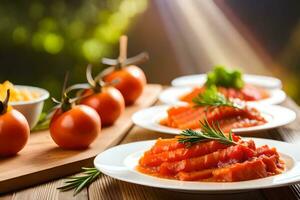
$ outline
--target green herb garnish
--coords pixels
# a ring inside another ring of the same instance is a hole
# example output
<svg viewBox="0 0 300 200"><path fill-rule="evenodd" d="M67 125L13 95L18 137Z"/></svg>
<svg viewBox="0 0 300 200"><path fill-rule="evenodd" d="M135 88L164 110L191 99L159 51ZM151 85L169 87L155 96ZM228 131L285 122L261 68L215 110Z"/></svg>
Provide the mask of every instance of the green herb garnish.
<svg viewBox="0 0 300 200"><path fill-rule="evenodd" d="M47 114L48 113L42 112L40 116L37 124L33 127L31 131L39 131L44 130L49 128L50 120L50 119Z"/></svg>
<svg viewBox="0 0 300 200"><path fill-rule="evenodd" d="M225 133L222 131L218 123L212 123L212 125L211 126L208 122L205 118L204 122L200 122L201 126L201 131L197 131L189 129L182 131L182 132L178 138L179 143L184 143L188 145L189 146L196 143L211 140L217 140L222 143L227 145L238 144L233 140L232 135L232 134L231 130L228 134L228 137L226 137Z"/></svg>
<svg viewBox="0 0 300 200"><path fill-rule="evenodd" d="M222 94L218 92L216 86L212 86L208 88L202 93L201 93L196 97L192 100L196 107L201 106L209 106L214 107L225 106L229 107L240 108L228 99Z"/></svg>
<svg viewBox="0 0 300 200"><path fill-rule="evenodd" d="M101 173L98 169L94 168L82 168L84 172L82 173L85 175L69 177L64 186L57 188L58 189L62 191L74 190L74 196L79 193L82 189L88 186L98 178Z"/></svg>
<svg viewBox="0 0 300 200"><path fill-rule="evenodd" d="M205 84L208 87L210 87L214 85L216 86L220 86L228 88L234 88L239 89L243 88L244 84L244 83L241 72L237 70L229 70L227 69L223 66L215 66L213 71L209 72L207 75L207 80Z"/></svg>

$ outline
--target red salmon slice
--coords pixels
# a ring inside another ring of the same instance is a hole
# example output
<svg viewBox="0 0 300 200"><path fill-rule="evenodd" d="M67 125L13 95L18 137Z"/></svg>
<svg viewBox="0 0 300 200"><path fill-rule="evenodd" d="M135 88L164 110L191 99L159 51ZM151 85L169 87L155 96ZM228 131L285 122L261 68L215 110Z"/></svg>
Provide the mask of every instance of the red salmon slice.
<svg viewBox="0 0 300 200"><path fill-rule="evenodd" d="M276 149L277 148L272 147L274 148L271 148L267 145L263 145L265 146L258 147L256 150L257 156L265 155L269 157L273 156L274 154L277 157L279 157L279 155Z"/></svg>
<svg viewBox="0 0 300 200"><path fill-rule="evenodd" d="M198 108L192 107L186 106L188 107L184 107L186 109L182 109L183 107L181 107L173 108L174 111L176 108L177 112L175 114L171 112L168 112L168 116L170 116L172 120L176 121L180 123L181 121L184 122L190 119L192 119L196 116L198 116L202 114L204 110L204 108Z"/></svg>
<svg viewBox="0 0 300 200"><path fill-rule="evenodd" d="M180 100L188 103L193 103L193 99L205 91L205 87L198 87L194 88L190 93L184 95L179 98Z"/></svg>
<svg viewBox="0 0 300 200"><path fill-rule="evenodd" d="M184 106L179 107L173 107L168 110L168 115L167 119L163 119L160 123L163 125L176 128L183 129L196 129L201 128L199 122L204 120L206 118L209 123L212 124L212 122L218 121L221 128L225 128L224 132L225 131L229 131L233 128L239 128L255 126L260 125L266 123L266 121L260 114L256 109L247 107L240 109L229 107L221 107L209 108L207 111L205 107Z"/></svg>
<svg viewBox="0 0 300 200"><path fill-rule="evenodd" d="M265 122L255 120L251 120L247 118L243 119L227 118L229 119L219 120L219 124L222 129L224 132L228 132L233 129L242 128L244 128L256 126L264 124Z"/></svg>
<svg viewBox="0 0 300 200"><path fill-rule="evenodd" d="M268 173L266 169L266 165L264 163L261 159L257 159L259 160L247 161L243 163L237 163L232 165L228 167L217 169L212 172L213 178L211 178L215 181L222 182L229 182L242 181L261 178L269 176L268 175Z"/></svg>
<svg viewBox="0 0 300 200"><path fill-rule="evenodd" d="M247 84L249 85L245 85L245 87L241 90L242 96L243 94L243 99L247 101L253 101L265 99L269 97L270 96L267 90L266 90L262 88L257 87Z"/></svg>
<svg viewBox="0 0 300 200"><path fill-rule="evenodd" d="M214 168L221 164L224 165L225 163L234 162L241 162L246 160L254 156L254 151L243 145L237 145L235 146L231 146L225 149L221 150L202 156L183 160L174 162L165 162L161 164L160 169L160 173L163 175L168 175L177 174L177 173L182 171L186 172L202 170L212 168Z"/></svg>
<svg viewBox="0 0 300 200"><path fill-rule="evenodd" d="M247 84L241 89L228 88L222 87L218 87L218 91L226 97L229 98L237 98L246 101L255 101L265 99L269 97L270 96L268 91L262 88L257 87L249 84ZM205 91L205 87L196 87L190 92L178 98L182 101L189 103L193 103L193 99Z"/></svg>
<svg viewBox="0 0 300 200"><path fill-rule="evenodd" d="M210 141L208 142L207 142L195 144L188 148L185 147L177 149L170 151L165 151L160 153L154 154L145 154L143 158L139 161L142 166L149 167L153 167L161 165L164 162L171 162L178 161L194 157L196 157L208 154L217 151L217 150L226 148L229 146L216 141Z"/></svg>
<svg viewBox="0 0 300 200"><path fill-rule="evenodd" d="M180 180L187 181L200 181L204 179L208 179L211 181L217 181L226 182L241 181L254 179L266 177L266 176L281 173L283 169L282 168L281 163L279 163L279 158L274 155L270 157L263 155L258 158L252 161L246 161L242 163L237 163L229 166L217 168L198 171L186 172L179 172L175 177Z"/></svg>
<svg viewBox="0 0 300 200"><path fill-rule="evenodd" d="M200 124L199 125L199 121L204 119L204 108L184 107L173 107L175 108L171 108L168 112L168 120L169 124L166 125L169 126L182 129L191 128L199 128Z"/></svg>
<svg viewBox="0 0 300 200"><path fill-rule="evenodd" d="M272 174L276 174L278 173L278 169L279 167L277 165L278 161L278 157L277 157L274 155L270 157L268 157L264 155L262 156L260 156L260 157L266 166L267 173L268 172Z"/></svg>
<svg viewBox="0 0 300 200"><path fill-rule="evenodd" d="M185 181L195 181L200 180L207 179L212 177L212 173L214 169L207 169L205 170L189 172L179 172L175 177L180 180Z"/></svg>
<svg viewBox="0 0 300 200"><path fill-rule="evenodd" d="M280 164L279 163L279 158L274 155L270 157L266 156L267 155L263 155L253 160L247 161L243 163L237 163L224 168L217 169L213 171L212 172L213 178L211 178L215 181L230 182L238 181L242 181L261 178L266 177L270 175L274 175L282 172L282 169Z"/></svg>
<svg viewBox="0 0 300 200"><path fill-rule="evenodd" d="M150 153L151 154L156 154L167 151L171 151L176 149L185 147L186 146L182 143L179 143L177 138L167 139L163 139L159 138L156 142L154 146L148 151L146 151Z"/></svg>

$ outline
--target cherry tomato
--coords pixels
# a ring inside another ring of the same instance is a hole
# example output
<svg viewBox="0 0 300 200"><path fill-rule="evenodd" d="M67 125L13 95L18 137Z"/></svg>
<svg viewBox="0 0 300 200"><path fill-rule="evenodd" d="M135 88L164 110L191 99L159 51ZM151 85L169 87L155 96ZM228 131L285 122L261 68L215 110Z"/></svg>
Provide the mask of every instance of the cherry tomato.
<svg viewBox="0 0 300 200"><path fill-rule="evenodd" d="M63 112L61 108L58 109L53 116L50 123L50 133L52 138L57 145L65 149L84 149L88 147L97 137L101 130L101 121L99 116L96 111L88 106L84 105L77 105L64 112Z"/></svg>
<svg viewBox="0 0 300 200"><path fill-rule="evenodd" d="M19 111L12 109L1 115L0 116L0 156L11 156L16 154L21 150L23 149L28 140L30 132L30 129L27 121L25 117Z"/></svg>
<svg viewBox="0 0 300 200"><path fill-rule="evenodd" d="M117 69L111 73L105 76L104 79L105 82L111 82L116 81L115 88L117 88L122 94L124 98L125 102L126 105L130 105L133 104L142 93L144 87L146 83L146 78L144 73L139 67L132 65L119 69Z"/></svg>
<svg viewBox="0 0 300 200"><path fill-rule="evenodd" d="M91 96L89 96L81 100L80 103L91 107L95 109L99 115L101 119L101 122L103 126L108 126L113 124L119 117L123 112L125 108L125 104L124 99L122 95L118 90L113 87L102 87L101 92L93 94L92 95L93 91L92 89L87 90L82 94L85 95L91 94Z"/></svg>

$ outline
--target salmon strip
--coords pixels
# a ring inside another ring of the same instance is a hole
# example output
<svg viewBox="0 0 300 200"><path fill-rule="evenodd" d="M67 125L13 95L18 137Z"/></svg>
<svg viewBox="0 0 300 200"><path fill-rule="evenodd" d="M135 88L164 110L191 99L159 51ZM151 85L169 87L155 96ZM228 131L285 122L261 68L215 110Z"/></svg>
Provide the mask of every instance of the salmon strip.
<svg viewBox="0 0 300 200"><path fill-rule="evenodd" d="M266 90L262 88L256 87L252 85L247 84L244 88L242 88L241 92L243 96L243 99L247 101L252 101L264 99L269 97L270 96L267 90Z"/></svg>
<svg viewBox="0 0 300 200"><path fill-rule="evenodd" d="M188 103L192 103L194 98L197 97L197 96L205 91L205 87L197 87L195 88L191 91L191 92L184 95L179 98L180 100Z"/></svg>
<svg viewBox="0 0 300 200"><path fill-rule="evenodd" d="M268 173L266 169L266 165L264 163L261 159L251 161L247 161L243 163L237 163L231 166L214 170L212 173L213 177L212 178L213 181L223 182L227 182L242 181L261 178L269 176L268 175Z"/></svg>
<svg viewBox="0 0 300 200"><path fill-rule="evenodd" d="M230 107L218 107L211 110L207 113L207 120L210 122L224 119L231 118L236 118L234 119L241 118L239 119L247 118L253 120L261 121L265 122L265 120L255 108L244 107L243 109L239 109Z"/></svg>
<svg viewBox="0 0 300 200"><path fill-rule="evenodd" d="M177 138L167 139L163 139L159 138L156 142L155 144L148 152L152 154L156 154L167 151L171 151L176 149L185 147L185 144L181 143L179 143Z"/></svg>
<svg viewBox="0 0 300 200"><path fill-rule="evenodd" d="M272 147L274 148L269 148L269 146L267 145L263 145L265 146L262 146L256 149L257 156L264 155L265 155L269 157L270 157L274 155L277 157L279 157L279 155L276 149L277 148Z"/></svg>
<svg viewBox="0 0 300 200"><path fill-rule="evenodd" d="M204 108L200 107L198 108L190 107L186 107L182 106L186 109L183 110L182 107L176 107L171 110L177 110L175 115L174 112L168 112L169 119L171 123L170 125L173 127L180 128L180 129L193 128L199 128L199 121L204 119L205 115L204 110Z"/></svg>
<svg viewBox="0 0 300 200"><path fill-rule="evenodd" d="M254 151L251 149L243 145L234 145L236 146L231 146L225 149L221 150L202 156L183 160L174 162L165 162L161 164L159 172L163 175L168 175L177 174L177 173L182 171L187 172L206 169L213 168L217 167L218 165L222 165L225 163L237 162L241 162L246 160L254 156Z"/></svg>
<svg viewBox="0 0 300 200"><path fill-rule="evenodd" d="M262 155L252 160L244 162L245 163L239 163L223 168L217 169L212 172L214 182L215 181L229 182L238 181L242 181L260 178L267 177L267 176L276 174L281 173L283 169L281 165L279 163L279 158L274 155L270 157L266 156L267 155Z"/></svg>
<svg viewBox="0 0 300 200"><path fill-rule="evenodd" d="M256 126L264 124L265 122L255 120L251 120L247 118L242 119L228 118L229 119L220 120L219 123L220 126L224 132L228 132L233 129L240 128L244 128Z"/></svg>
<svg viewBox="0 0 300 200"><path fill-rule="evenodd" d="M267 90L248 84L246 84L242 89L228 88L222 87L218 87L218 91L226 97L229 98L237 98L246 101L252 101L261 100L269 97L270 96ZM182 101L189 103L193 103L193 99L205 91L205 87L201 87L196 87L190 92L178 98Z"/></svg>
<svg viewBox="0 0 300 200"><path fill-rule="evenodd" d="M260 156L260 157L266 166L266 170L271 173L273 174L277 174L279 171L278 169L282 167L280 165L276 165L278 164L278 159L279 161L278 157L277 157L274 155L270 157L268 157L264 155L262 156Z"/></svg>
<svg viewBox="0 0 300 200"><path fill-rule="evenodd" d="M180 180L185 181L193 181L207 179L212 177L212 172L215 170L213 169L207 169L205 170L189 172L179 172L175 177Z"/></svg>
<svg viewBox="0 0 300 200"><path fill-rule="evenodd" d="M261 178L265 177L271 174L279 174L282 170L281 165L277 165L279 159L274 155L270 157L264 155L251 161L247 161L242 163L237 163L221 168L208 169L199 171L185 172L179 172L175 177L179 179L179 180L190 181L200 180L207 179L211 181L218 181L227 182L240 181Z"/></svg>
<svg viewBox="0 0 300 200"><path fill-rule="evenodd" d="M188 148L185 147L177 149L170 151L166 151L156 154L145 154L140 161L140 165L145 166L152 167L161 165L164 162L169 162L178 161L194 157L196 157L208 154L217 151L217 150L226 148L229 146L216 141L208 141L210 142L199 143L195 144Z"/></svg>

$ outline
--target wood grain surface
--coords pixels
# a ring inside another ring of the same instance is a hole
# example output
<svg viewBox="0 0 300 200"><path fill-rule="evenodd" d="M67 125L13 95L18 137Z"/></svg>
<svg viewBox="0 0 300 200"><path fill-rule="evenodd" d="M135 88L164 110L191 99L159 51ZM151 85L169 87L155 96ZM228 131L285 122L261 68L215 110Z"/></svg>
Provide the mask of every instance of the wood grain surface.
<svg viewBox="0 0 300 200"><path fill-rule="evenodd" d="M216 194L199 194L185 193L142 186L128 183L113 179L104 175L76 196L74 198L72 191L66 192L59 192L56 188L63 184L63 179L58 180L26 189L27 190L18 191L1 196L0 200L13 200L18 199L27 200L53 199L57 200L74 199L90 200L105 199L112 200L121 199L128 200L135 199L133 200L145 199L149 200L156 199L170 199L174 200L179 199L205 199L212 200L221 199L236 200L245 199L254 200L293 199L299 199L300 195L298 185L261 190L255 190L238 193ZM279 140L285 140L294 143L300 143L300 127L299 123L300 119L299 116L295 122L283 128L276 129L255 134L256 137L271 138ZM120 143L126 143L143 140L155 139L159 137L166 138L173 136L165 134L150 131L134 126L128 133ZM289 99L282 105L289 107L299 113L299 108L294 102Z"/></svg>
<svg viewBox="0 0 300 200"><path fill-rule="evenodd" d="M58 147L52 140L48 130L31 134L29 142L26 146L17 156L0 160L0 193L11 191L44 182L75 173L80 171L82 166L91 166L93 159L97 154L111 146L118 144L126 134L133 124L131 120L131 117L133 113L142 108L152 105L157 99L157 97L161 90L161 85L148 85L145 89L142 95L134 105L126 108L123 114L113 126L102 129L101 133L96 140L89 148L83 151L65 150ZM47 187L51 188L52 184L49 184Z"/></svg>

